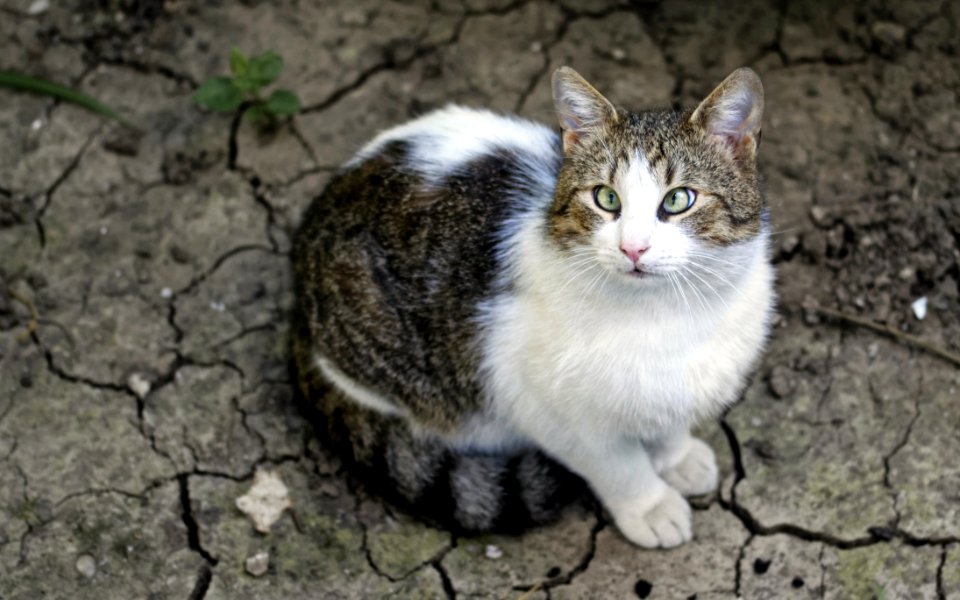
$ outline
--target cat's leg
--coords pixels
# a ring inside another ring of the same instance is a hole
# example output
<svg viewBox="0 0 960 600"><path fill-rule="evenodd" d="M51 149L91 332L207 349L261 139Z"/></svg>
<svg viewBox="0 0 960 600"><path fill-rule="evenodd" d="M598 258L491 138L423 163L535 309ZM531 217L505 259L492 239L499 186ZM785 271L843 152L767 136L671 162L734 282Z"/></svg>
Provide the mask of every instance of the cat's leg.
<svg viewBox="0 0 960 600"><path fill-rule="evenodd" d="M661 435L654 440L645 442L654 469L668 484L685 496L695 496L713 491L718 486L718 470L713 450L706 443L690 434L688 427L683 426Z"/></svg>
<svg viewBox="0 0 960 600"><path fill-rule="evenodd" d="M544 450L586 480L612 516L622 534L635 544L648 548L677 546L692 539L692 519L690 506L680 493L658 476L643 444L634 439L617 438L597 432L587 431L569 424L555 427L544 427L545 416L541 415L538 427L528 433Z"/></svg>

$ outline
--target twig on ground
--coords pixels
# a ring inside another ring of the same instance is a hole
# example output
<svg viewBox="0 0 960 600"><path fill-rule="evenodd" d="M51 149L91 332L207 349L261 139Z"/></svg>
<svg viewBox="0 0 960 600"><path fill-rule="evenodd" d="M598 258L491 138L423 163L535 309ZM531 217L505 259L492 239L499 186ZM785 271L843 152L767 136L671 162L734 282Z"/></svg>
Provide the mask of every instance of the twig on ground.
<svg viewBox="0 0 960 600"><path fill-rule="evenodd" d="M901 342L915 347L937 356L960 367L960 354L955 353L916 336L904 333L891 326L881 324L836 310L816 305L815 311L829 318L866 328L880 334L889 336Z"/></svg>

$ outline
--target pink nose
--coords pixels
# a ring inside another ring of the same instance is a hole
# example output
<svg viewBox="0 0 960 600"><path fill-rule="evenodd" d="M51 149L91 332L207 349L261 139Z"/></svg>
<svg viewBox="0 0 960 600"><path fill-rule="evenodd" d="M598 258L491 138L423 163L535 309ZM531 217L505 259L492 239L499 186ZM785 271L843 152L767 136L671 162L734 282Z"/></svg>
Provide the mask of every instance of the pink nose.
<svg viewBox="0 0 960 600"><path fill-rule="evenodd" d="M621 245L621 252L630 259L632 263L636 264L642 254L646 252L649 248L649 246L645 246L634 244L625 244L627 243Z"/></svg>

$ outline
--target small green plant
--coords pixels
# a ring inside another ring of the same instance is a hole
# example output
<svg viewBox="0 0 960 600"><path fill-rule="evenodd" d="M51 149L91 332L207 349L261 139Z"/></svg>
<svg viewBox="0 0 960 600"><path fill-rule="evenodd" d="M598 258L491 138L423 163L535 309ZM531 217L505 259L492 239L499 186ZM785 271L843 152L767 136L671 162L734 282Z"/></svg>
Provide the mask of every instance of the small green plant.
<svg viewBox="0 0 960 600"><path fill-rule="evenodd" d="M301 107L299 99L295 93L289 90L279 89L275 90L267 97L262 96L262 90L277 79L283 69L283 59L277 54L271 51L249 58L234 46L230 53L230 68L233 76L218 76L206 80L194 94L195 101L203 107L220 112L234 112L246 102L245 118L258 123L274 122L280 117L293 115L299 112Z"/></svg>

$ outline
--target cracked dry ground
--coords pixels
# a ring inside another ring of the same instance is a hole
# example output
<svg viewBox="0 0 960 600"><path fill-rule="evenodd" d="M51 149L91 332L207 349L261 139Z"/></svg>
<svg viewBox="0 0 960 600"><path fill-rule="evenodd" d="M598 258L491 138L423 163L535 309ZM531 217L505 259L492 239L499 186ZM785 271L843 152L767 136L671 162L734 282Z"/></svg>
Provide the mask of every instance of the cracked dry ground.
<svg viewBox="0 0 960 600"><path fill-rule="evenodd" d="M818 305L893 326L955 352L959 349L960 132L957 4L948 2L747 3L732 11L693 3L439 1L431 8L382 2L107 3L115 13L64 0L38 16L27 16L27 0L1 0L0 64L72 84L129 114L146 130L140 137L69 105L0 91L0 430L0 598L366 598L370 597L623 598L960 598L960 378L954 365L861 328L822 318ZM561 523L518 537L457 538L406 519L355 488L315 441L293 403L285 340L291 296L286 254L298 215L340 162L375 131L451 100L552 120L548 73L561 64L571 64L618 102L635 107L694 103L730 70L745 63L759 71L768 93L762 164L776 232L772 250L780 275L780 312L770 347L742 401L722 422L703 426L725 473L719 493L696 502L694 542L670 551L641 551L626 544L600 512L574 509ZM291 123L265 135L232 118L200 112L189 99L200 80L223 71L231 43L252 52L274 49L287 59L281 84L299 91L307 109ZM289 487L295 507L264 537L233 505L249 487L257 468L276 469ZM243 560L259 551L270 552L269 570L259 578L246 574ZM912 317L910 303L922 295L930 300L925 320Z"/></svg>

